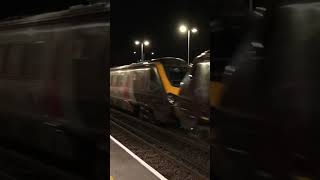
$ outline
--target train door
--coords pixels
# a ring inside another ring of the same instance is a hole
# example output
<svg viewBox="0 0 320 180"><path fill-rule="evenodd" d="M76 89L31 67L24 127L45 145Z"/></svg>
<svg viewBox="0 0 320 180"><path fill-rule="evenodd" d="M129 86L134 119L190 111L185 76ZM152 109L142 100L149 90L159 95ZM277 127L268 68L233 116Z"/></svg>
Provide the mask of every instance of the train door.
<svg viewBox="0 0 320 180"><path fill-rule="evenodd" d="M161 81L156 67L150 67L148 71L149 77L148 75L149 82L147 85L149 93L148 91L148 93L150 98L150 102L154 109L159 109L160 112L162 108L162 107L167 106L167 103L166 94L164 91L163 84L162 86Z"/></svg>
<svg viewBox="0 0 320 180"><path fill-rule="evenodd" d="M193 128L200 122L209 122L209 103L208 98L209 88L210 66L210 62L198 62L200 63L195 63L186 75L181 84L181 88L180 93L175 105L176 114L179 118L182 127L187 128Z"/></svg>
<svg viewBox="0 0 320 180"><path fill-rule="evenodd" d="M196 69L194 81L196 83L194 92L193 101L197 103L193 104L193 108L192 109L194 110L195 114L199 120L199 122L209 124L209 87L210 79L210 62L201 62L197 64L197 69Z"/></svg>

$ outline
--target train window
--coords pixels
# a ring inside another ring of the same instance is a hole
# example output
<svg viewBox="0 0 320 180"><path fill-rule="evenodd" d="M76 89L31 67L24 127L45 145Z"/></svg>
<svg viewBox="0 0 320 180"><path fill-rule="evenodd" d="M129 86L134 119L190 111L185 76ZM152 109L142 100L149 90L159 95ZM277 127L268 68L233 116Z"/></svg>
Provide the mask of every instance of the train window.
<svg viewBox="0 0 320 180"><path fill-rule="evenodd" d="M6 64L5 71L6 72L11 75L18 75L21 69L19 68L21 67L20 64L22 59L22 55L24 48L24 46L20 44L12 45L9 52L8 61Z"/></svg>
<svg viewBox="0 0 320 180"><path fill-rule="evenodd" d="M112 87L116 86L116 79L117 77L115 73L112 73L110 77L111 86L114 86Z"/></svg>
<svg viewBox="0 0 320 180"><path fill-rule="evenodd" d="M151 68L150 71L150 80L151 80L149 85L150 91L154 92L158 90L161 90L162 88L162 83L161 85L160 80L157 74L159 73L155 72L158 70L154 69Z"/></svg>
<svg viewBox="0 0 320 180"><path fill-rule="evenodd" d="M115 73L113 79L113 86L118 87L118 75L119 74Z"/></svg>
<svg viewBox="0 0 320 180"><path fill-rule="evenodd" d="M135 86L139 89L143 89L144 87L144 75L142 71L140 70L142 69L137 69L136 71L135 69L136 78L135 82Z"/></svg>
<svg viewBox="0 0 320 180"><path fill-rule="evenodd" d="M151 77L150 76L151 72L151 68L147 68L147 70L146 68L144 72L145 74L145 79L146 79L144 84L144 88L150 90L150 83Z"/></svg>
<svg viewBox="0 0 320 180"><path fill-rule="evenodd" d="M35 78L39 77L40 76L41 68L41 64L43 61L45 54L44 46L44 42L40 41L42 42L37 43L29 44L25 46L24 56L23 61L21 65L21 74L24 76L29 76Z"/></svg>
<svg viewBox="0 0 320 180"><path fill-rule="evenodd" d="M120 86L120 79L121 81L120 76L117 72L115 75L115 86L118 87Z"/></svg>
<svg viewBox="0 0 320 180"><path fill-rule="evenodd" d="M84 47L84 41L80 40L76 40L72 45L72 52L73 58L78 59L76 58L81 58L83 57Z"/></svg>
<svg viewBox="0 0 320 180"><path fill-rule="evenodd" d="M5 65L6 58L6 54L7 48L6 46L0 46L0 72L4 72L2 71Z"/></svg>
<svg viewBox="0 0 320 180"><path fill-rule="evenodd" d="M130 74L131 79L134 84L135 88L141 89L148 90L150 78L150 75L149 68L145 69L147 68L140 68L142 69L137 69L133 71L132 70L132 74Z"/></svg>

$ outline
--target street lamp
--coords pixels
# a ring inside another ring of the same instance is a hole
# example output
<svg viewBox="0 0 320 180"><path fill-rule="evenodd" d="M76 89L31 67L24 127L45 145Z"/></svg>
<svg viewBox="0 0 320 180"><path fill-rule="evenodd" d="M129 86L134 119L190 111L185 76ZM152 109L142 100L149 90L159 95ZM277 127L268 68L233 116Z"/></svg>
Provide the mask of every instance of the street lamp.
<svg viewBox="0 0 320 180"><path fill-rule="evenodd" d="M182 33L186 33L187 31L188 37L188 63L189 65L190 57L190 37L191 33L197 33L198 31L198 29L194 27L190 29L185 25L181 25L179 28L179 31Z"/></svg>
<svg viewBox="0 0 320 180"><path fill-rule="evenodd" d="M151 43L147 40L146 40L142 42L141 42L137 40L135 41L135 45L141 45L141 61L144 61L144 46L149 46L150 44Z"/></svg>

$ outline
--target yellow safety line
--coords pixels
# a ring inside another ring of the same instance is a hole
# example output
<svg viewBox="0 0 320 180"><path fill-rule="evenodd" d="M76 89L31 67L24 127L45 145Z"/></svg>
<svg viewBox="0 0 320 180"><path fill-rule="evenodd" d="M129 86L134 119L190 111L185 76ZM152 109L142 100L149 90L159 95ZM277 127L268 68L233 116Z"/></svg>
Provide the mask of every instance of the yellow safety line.
<svg viewBox="0 0 320 180"><path fill-rule="evenodd" d="M169 94L170 93L178 96L179 94L180 88L179 88L172 86L167 76L164 68L162 64L157 62L158 63L155 63L157 69L159 73L160 77L161 80L167 94Z"/></svg>
<svg viewBox="0 0 320 180"><path fill-rule="evenodd" d="M110 180L114 180L112 176L110 176Z"/></svg>

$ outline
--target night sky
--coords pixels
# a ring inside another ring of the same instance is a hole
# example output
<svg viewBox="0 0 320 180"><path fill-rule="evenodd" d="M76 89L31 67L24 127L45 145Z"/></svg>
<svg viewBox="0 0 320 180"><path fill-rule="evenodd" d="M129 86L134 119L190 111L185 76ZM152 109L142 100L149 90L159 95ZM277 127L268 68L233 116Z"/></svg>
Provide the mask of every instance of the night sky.
<svg viewBox="0 0 320 180"><path fill-rule="evenodd" d="M210 35L209 22L210 18L209 14L210 8L207 1L191 0L172 0L168 1L164 0L143 0L137 1L115 0L111 2L111 33L112 55L111 66L129 64L135 62L140 58L140 47L134 45L134 40L148 39L151 43L150 47L145 49L146 59L169 56L187 59L187 34L183 35L179 33L178 28L179 24L184 23L196 26L199 30L197 34L191 36L191 47L190 60L204 51L209 49L210 45ZM150 55L151 51L155 53L154 57ZM136 51L136 56L132 53Z"/></svg>
<svg viewBox="0 0 320 180"><path fill-rule="evenodd" d="M111 0L111 41L112 55L110 64L112 66L128 64L135 62L140 58L140 47L133 44L135 39L141 40L146 39L151 41L151 46L145 49L146 59L169 56L187 59L187 35L179 33L178 26L183 23L198 27L198 34L191 34L191 47L190 60L204 51L210 49L210 30L209 25L213 12L218 12L221 6L218 2L223 2L228 9L234 7L222 0L141 0L137 1L129 0ZM28 15L60 10L64 9L76 4L86 4L89 0L64 0L38 1L34 0L24 1L11 0L0 6L0 18L21 15ZM243 2L249 0L230 0L237 2ZM150 52L155 52L155 56L151 56ZM136 56L132 53L136 51Z"/></svg>

